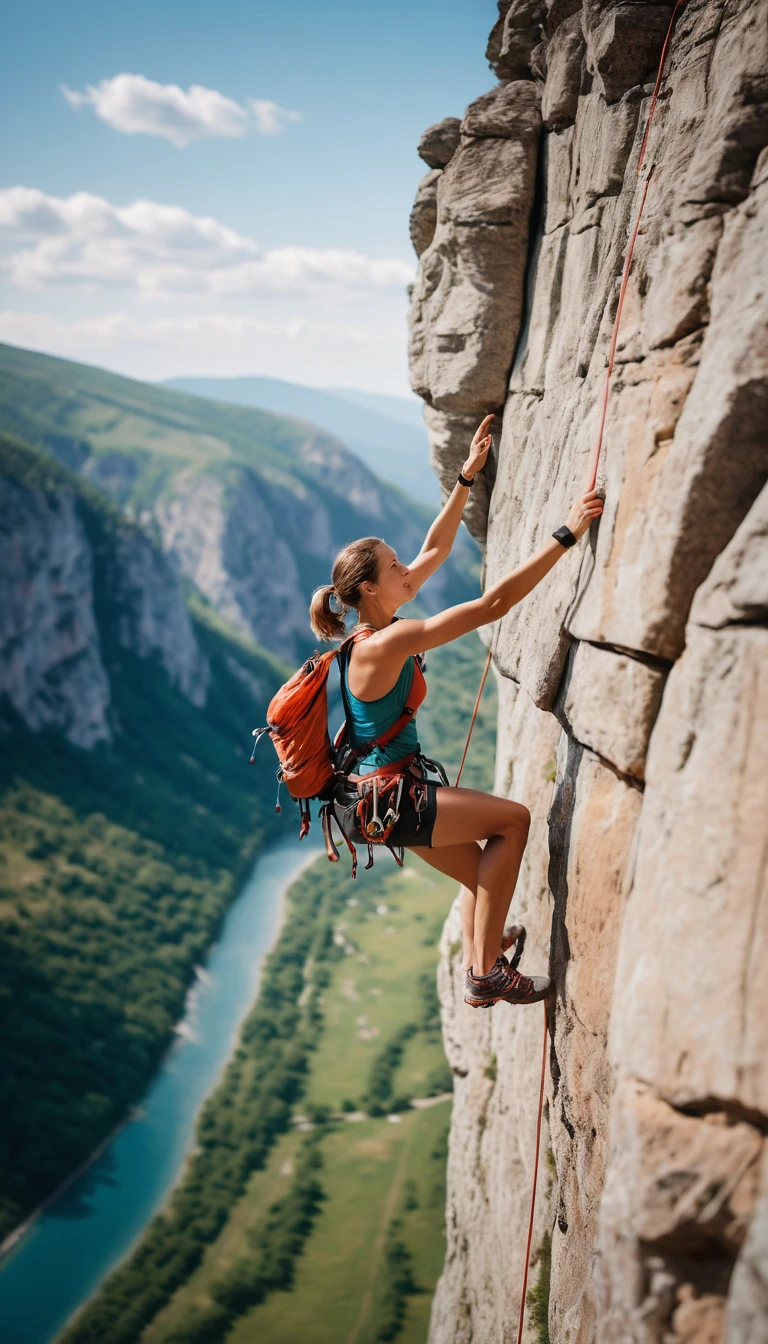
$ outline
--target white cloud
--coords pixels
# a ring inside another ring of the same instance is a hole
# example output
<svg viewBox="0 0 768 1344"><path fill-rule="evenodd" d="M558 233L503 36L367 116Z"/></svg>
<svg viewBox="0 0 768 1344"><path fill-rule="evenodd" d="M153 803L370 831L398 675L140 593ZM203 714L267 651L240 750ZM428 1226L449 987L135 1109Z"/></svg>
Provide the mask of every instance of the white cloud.
<svg viewBox="0 0 768 1344"><path fill-rule="evenodd" d="M413 266L398 259L373 259L349 249L290 247L267 250L211 217L194 215L185 209L140 199L122 208L89 193L78 193L66 198L50 196L35 188L13 187L0 190L0 242L7 252L0 264L15 285L30 288L71 285L124 288L153 299L171 294L248 296L328 290L366 292L407 285L413 277Z"/></svg>
<svg viewBox="0 0 768 1344"><path fill-rule="evenodd" d="M268 99L250 99L243 105L215 90L192 84L186 91L176 84L160 84L141 75L124 72L80 92L61 85L63 95L73 108L91 105L100 119L124 134L143 134L161 137L181 148L198 139L242 137L251 130L263 135L275 135L289 123L302 120L299 113L285 109Z"/></svg>
<svg viewBox="0 0 768 1344"><path fill-rule="evenodd" d="M297 317L284 322L267 322L246 316L226 314L205 314L179 318L141 319L127 313L114 313L103 317L87 318L64 322L48 314L27 314L11 310L0 311L0 334L3 339L31 339L52 341L57 345L82 339L110 342L127 337L170 346L176 345L178 341L203 336L235 341L254 337L304 343L327 339L366 340L365 332L358 328Z"/></svg>
<svg viewBox="0 0 768 1344"><path fill-rule="evenodd" d="M251 98L247 100L253 114L258 132L263 135L273 135L279 133L287 123L301 121L301 113L282 108L271 100Z"/></svg>
<svg viewBox="0 0 768 1344"><path fill-rule="evenodd" d="M155 380L176 376L240 376L254 373L319 385L335 385L343 378L352 384L396 395L407 394L404 296L403 311L387 316L365 310L365 326L294 317L284 321L265 322L249 316L217 313L147 320L122 311L102 317L65 321L48 313L26 313L12 310L0 311L0 340L72 359L100 365L139 378Z"/></svg>

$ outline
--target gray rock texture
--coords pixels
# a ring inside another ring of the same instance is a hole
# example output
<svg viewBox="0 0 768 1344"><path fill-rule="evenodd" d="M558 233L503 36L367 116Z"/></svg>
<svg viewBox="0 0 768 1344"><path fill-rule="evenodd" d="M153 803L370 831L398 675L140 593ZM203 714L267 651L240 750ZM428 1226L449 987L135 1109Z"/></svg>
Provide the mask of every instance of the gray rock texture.
<svg viewBox="0 0 768 1344"><path fill-rule="evenodd" d="M525 801L533 815L531 836L511 914L529 927L523 970L550 969L554 982L536 1245L550 1238L549 1331L553 1344L763 1344L768 1338L768 1200L766 1196L768 1040L763 968L768 940L768 289L768 27L764 4L690 0L677 19L642 173L637 166L655 73L672 5L607 0L502 0L487 54L502 83L466 110L459 147L437 183L435 233L421 253L411 312L411 383L423 398L436 473L448 489L470 426L487 409L503 416L496 461L472 501L471 530L486 547L485 582L492 583L539 548L583 489L596 434L623 259L649 171L653 170L623 311L598 478L607 502L599 524L529 597L483 637L492 648L500 689L496 792ZM431 1313L430 1344L510 1344L516 1337L534 1144L543 1014L536 1008L474 1013L462 1003L456 910L443 936L440 982L446 1049L456 1077L448 1172L447 1257Z"/></svg>
<svg viewBox="0 0 768 1344"><path fill-rule="evenodd" d="M142 659L154 658L161 664L170 682L192 703L200 708L205 704L209 680L209 665L198 645L187 608L180 593L176 578L166 559L143 534L135 529L126 530L117 537L112 559L111 598L115 605L119 643Z"/></svg>
<svg viewBox="0 0 768 1344"><path fill-rule="evenodd" d="M54 497L24 488L11 481L0 478L0 692L32 730L58 727L73 744L88 749L112 737L109 720L110 686L102 660L99 634L94 614L94 556L71 490L58 492Z"/></svg>
<svg viewBox="0 0 768 1344"><path fill-rule="evenodd" d="M431 169L440 169L446 166L458 146L460 133L460 118L448 117L426 129L419 142L418 154Z"/></svg>
<svg viewBox="0 0 768 1344"><path fill-rule="evenodd" d="M198 707L205 703L209 677L208 661L200 649L176 577L166 559L137 528L122 522L105 532L98 517L70 486L36 489L0 475L0 693L31 730L56 729L75 745L87 749L111 740L116 729L104 628L109 624L116 645L141 659L159 662L171 684Z"/></svg>
<svg viewBox="0 0 768 1344"><path fill-rule="evenodd" d="M531 57L541 43L543 35L541 24L545 16L546 5L540 0L498 0L499 18L491 32L486 53L487 59L500 80L512 80L531 77Z"/></svg>
<svg viewBox="0 0 768 1344"><path fill-rule="evenodd" d="M441 169L434 169L425 175L420 182L409 221L409 234L416 253L420 255L429 246L433 239L437 220L437 184L441 175Z"/></svg>
<svg viewBox="0 0 768 1344"><path fill-rule="evenodd" d="M413 388L435 409L479 417L504 405L508 373L521 323L529 221L534 194L540 125L539 92L534 83L521 81L501 87L471 105L462 124L460 144L437 183L437 224L431 245L422 252L411 305L411 371Z"/></svg>

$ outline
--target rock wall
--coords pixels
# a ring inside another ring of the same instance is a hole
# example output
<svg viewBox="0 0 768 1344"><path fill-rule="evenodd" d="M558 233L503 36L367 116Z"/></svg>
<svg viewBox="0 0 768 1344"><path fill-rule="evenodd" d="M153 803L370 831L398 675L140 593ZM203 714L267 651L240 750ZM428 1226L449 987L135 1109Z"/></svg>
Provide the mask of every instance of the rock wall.
<svg viewBox="0 0 768 1344"><path fill-rule="evenodd" d="M188 612L169 564L138 529L122 522L103 528L101 516L64 477L40 486L25 478L38 460L31 451L13 448L10 466L0 453L0 695L33 731L57 728L75 745L87 749L111 740L115 729L108 661L104 645L104 618L114 628L114 645L144 659L156 659L174 686L198 707L205 703L209 674L208 663L197 642Z"/></svg>
<svg viewBox="0 0 768 1344"><path fill-rule="evenodd" d="M535 822L513 909L530 930L523 969L549 968L555 981L536 1242L542 1253L551 1236L551 1277L543 1252L531 1278L549 1280L549 1335L556 1344L768 1341L768 1049L762 976L768 927L768 434L768 12L763 0L690 0L677 19L641 179L635 168L671 5L599 0L501 0L487 55L501 84L423 136L420 152L430 168L413 206L412 237L421 261L411 309L412 386L424 398L434 464L446 490L451 487L479 415L494 409L503 423L494 464L473 496L472 531L486 546L486 582L492 582L543 544L583 486L592 449L626 243L650 165L653 171L624 308L599 475L607 503L600 523L529 598L486 634L501 687L496 790L526 802ZM534 1139L543 1015L536 1009L473 1014L462 1002L457 911L445 927L440 974L446 1048L457 1079L449 1158L446 1262L432 1312L430 1344L503 1344L516 1338Z"/></svg>
<svg viewBox="0 0 768 1344"><path fill-rule="evenodd" d="M0 479L0 693L8 697L11 705L33 731L56 726L76 745L89 748L112 737L109 723L110 685L102 659L94 609L93 555L71 491L53 496L26 490L8 479Z"/></svg>

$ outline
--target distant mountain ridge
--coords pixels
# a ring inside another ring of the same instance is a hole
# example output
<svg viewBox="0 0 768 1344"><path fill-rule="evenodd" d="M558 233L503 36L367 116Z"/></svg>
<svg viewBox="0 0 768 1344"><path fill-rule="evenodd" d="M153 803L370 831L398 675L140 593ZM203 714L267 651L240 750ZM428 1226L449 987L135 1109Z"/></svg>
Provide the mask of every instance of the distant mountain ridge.
<svg viewBox="0 0 768 1344"><path fill-rule="evenodd" d="M305 420L341 439L379 477L399 486L421 502L436 506L440 501L440 489L430 465L428 441L420 403L343 388L318 389L277 379L255 376L224 378L179 378L165 381L162 386L208 398L264 410Z"/></svg>
<svg viewBox="0 0 768 1344"><path fill-rule="evenodd" d="M0 426L48 453L79 472L133 517L168 556L178 575L190 581L234 628L287 661L302 657L315 644L308 627L308 603L314 587L328 580L335 551L354 536L383 535L407 560L416 555L434 512L380 478L336 438L307 422L124 378L90 367L0 344ZM478 591L478 555L469 537L462 532L450 558L419 595L424 611L472 598Z"/></svg>
<svg viewBox="0 0 768 1344"><path fill-rule="evenodd" d="M411 426L426 433L423 403L414 396L409 399L382 394L376 394L345 387L331 387L324 390L367 410L373 410L389 419Z"/></svg>

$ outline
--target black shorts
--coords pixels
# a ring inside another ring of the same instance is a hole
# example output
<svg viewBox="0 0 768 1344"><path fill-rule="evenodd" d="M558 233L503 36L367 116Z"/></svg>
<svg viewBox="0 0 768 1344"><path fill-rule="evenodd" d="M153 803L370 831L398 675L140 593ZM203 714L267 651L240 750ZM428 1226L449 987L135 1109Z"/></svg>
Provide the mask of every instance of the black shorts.
<svg viewBox="0 0 768 1344"><path fill-rule="evenodd" d="M437 814L437 789L448 785L448 781L442 766L422 756L416 764L421 771L421 777L427 776L423 783L428 805L419 812L408 788L402 790L399 818L390 834L388 844L393 848L432 847L432 836ZM361 831L355 808L357 795L354 791L346 792L342 789L334 799L334 810L337 820L354 844L366 844L366 840Z"/></svg>
<svg viewBox="0 0 768 1344"><path fill-rule="evenodd" d="M389 843L395 847L432 847L432 836L437 814L437 789L442 786L428 782L425 786L427 794L427 806L421 813L417 812L412 797L404 792L399 818L390 835Z"/></svg>

